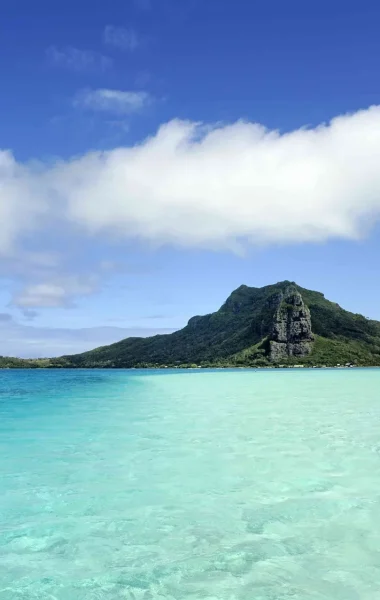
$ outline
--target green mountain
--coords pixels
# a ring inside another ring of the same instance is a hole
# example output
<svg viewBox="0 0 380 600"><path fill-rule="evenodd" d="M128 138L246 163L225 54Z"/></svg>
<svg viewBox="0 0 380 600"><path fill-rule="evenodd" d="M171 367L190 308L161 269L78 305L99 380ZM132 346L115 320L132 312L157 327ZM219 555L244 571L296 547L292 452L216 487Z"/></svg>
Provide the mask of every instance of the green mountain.
<svg viewBox="0 0 380 600"><path fill-rule="evenodd" d="M171 334L154 336L149 338L131 338L81 354L52 359L27 360L0 358L0 367L39 367L116 368L174 366L258 366L304 364L333 366L337 364L380 365L380 322L367 319L363 316L345 311L338 305L325 299L322 293L304 289L293 282L285 281L273 285L257 288L243 285L234 291L218 311L204 316L193 316L184 328Z"/></svg>

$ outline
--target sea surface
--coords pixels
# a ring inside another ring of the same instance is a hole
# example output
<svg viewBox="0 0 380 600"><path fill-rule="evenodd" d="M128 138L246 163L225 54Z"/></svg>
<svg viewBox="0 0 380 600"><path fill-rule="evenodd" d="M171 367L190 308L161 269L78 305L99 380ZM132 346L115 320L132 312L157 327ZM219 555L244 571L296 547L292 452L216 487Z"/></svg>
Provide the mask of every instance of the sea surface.
<svg viewBox="0 0 380 600"><path fill-rule="evenodd" d="M0 600L380 600L380 369L325 370L294 370L136 371L67 370L47 371L0 371Z"/></svg>

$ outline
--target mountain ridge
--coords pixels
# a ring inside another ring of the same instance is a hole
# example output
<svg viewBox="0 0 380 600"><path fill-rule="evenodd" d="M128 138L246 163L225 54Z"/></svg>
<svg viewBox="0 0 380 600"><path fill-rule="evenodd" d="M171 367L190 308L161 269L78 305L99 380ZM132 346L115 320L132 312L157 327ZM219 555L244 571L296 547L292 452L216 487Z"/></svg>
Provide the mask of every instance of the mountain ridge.
<svg viewBox="0 0 380 600"><path fill-rule="evenodd" d="M326 299L323 293L303 288L294 282L287 280L259 288L242 285L233 291L218 310L203 316L199 315L191 317L184 328L169 334L159 334L148 338L130 337L110 345L101 347L79 354L49 359L17 359L0 357L0 367L39 368L133 368L177 366L270 366L302 364L306 366L334 366L339 363L352 363L363 366L380 366L380 322L368 319L361 315L346 311L337 304Z"/></svg>

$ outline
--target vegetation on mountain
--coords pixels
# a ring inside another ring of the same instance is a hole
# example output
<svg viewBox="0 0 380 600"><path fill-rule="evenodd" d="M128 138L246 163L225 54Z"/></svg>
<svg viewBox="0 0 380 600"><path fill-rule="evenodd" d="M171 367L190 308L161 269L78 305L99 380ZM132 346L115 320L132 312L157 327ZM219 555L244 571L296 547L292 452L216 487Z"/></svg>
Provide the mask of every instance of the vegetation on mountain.
<svg viewBox="0 0 380 600"><path fill-rule="evenodd" d="M308 290L288 281L260 288L241 286L233 292L219 310L209 315L192 317L184 328L171 334L142 338L128 338L119 342L80 354L51 359L24 360L13 358L0 357L0 367L19 368L117 368L174 367L255 367L279 365L278 353L273 353L273 345L279 340L287 345L286 357L282 347L281 365L329 366L350 363L360 366L380 366L380 323L346 311L336 304L327 300L322 293ZM282 339L291 332L293 339ZM292 356L293 351L301 353ZM299 312L302 318L300 327Z"/></svg>

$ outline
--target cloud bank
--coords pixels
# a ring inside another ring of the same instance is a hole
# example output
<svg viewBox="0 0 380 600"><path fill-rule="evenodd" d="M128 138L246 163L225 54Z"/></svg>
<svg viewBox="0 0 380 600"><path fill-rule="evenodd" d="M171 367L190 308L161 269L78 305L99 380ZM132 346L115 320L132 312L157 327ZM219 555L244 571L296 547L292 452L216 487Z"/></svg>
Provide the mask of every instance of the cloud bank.
<svg viewBox="0 0 380 600"><path fill-rule="evenodd" d="M52 164L19 164L7 150L0 153L0 252L11 252L24 235L50 227L50 221L89 235L110 235L121 238L135 238L155 244L169 244L185 247L239 250L244 245L320 242L335 238L357 239L380 217L380 106L375 106L354 114L344 115L313 129L301 129L282 134L255 123L237 122L231 125L204 126L198 123L174 120L160 127L155 135L132 147L123 147L105 152L95 152ZM34 306L33 298L42 290L31 290L29 306Z"/></svg>
<svg viewBox="0 0 380 600"><path fill-rule="evenodd" d="M2 341L1 351L2 355L15 356L23 358L32 358L57 356L86 351L102 345L107 345L128 337L145 337L158 334L173 333L174 329L164 328L150 328L138 327L134 328L112 327L94 327L75 329L51 328L25 325L16 321L8 313L0 313L0 333Z"/></svg>

